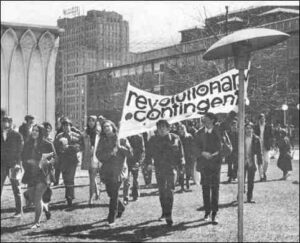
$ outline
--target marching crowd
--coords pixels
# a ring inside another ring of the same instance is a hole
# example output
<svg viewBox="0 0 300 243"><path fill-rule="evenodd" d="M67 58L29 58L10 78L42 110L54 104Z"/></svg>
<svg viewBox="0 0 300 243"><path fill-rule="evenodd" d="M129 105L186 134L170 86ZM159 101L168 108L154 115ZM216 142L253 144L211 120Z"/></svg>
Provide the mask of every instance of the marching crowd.
<svg viewBox="0 0 300 243"><path fill-rule="evenodd" d="M194 168L200 172L204 207L204 219L218 225L217 215L219 198L220 172L222 161L228 163L228 183L237 180L238 160L238 124L236 112L230 112L223 122L219 122L216 114L207 112L201 120L202 126L195 124L190 120L170 125L167 120L159 120L156 125L156 130L118 140L118 127L111 121L101 116L88 116L86 129L82 132L77 129L68 118L62 117L57 121L55 139L51 138L52 127L51 123L36 124L34 116L27 115L23 124L19 128L18 133L13 127L13 119L1 111L1 196L5 180L9 177L15 199L16 209L15 217L22 217L23 212L21 183L28 186L23 195L26 201L26 206L35 205L35 217L32 229L40 227L41 218L44 210L47 220L51 217L50 206L52 192L51 187L59 184L60 175L62 175L67 205L71 208L75 193L74 189L76 169L80 160L78 153L82 152L81 169L89 171L89 192L88 204L90 205L101 196L97 180L99 176L105 187L110 200L107 220L109 226L113 226L117 218L121 217L129 200L130 176L133 176L132 195L133 201L138 200L139 194L138 174L141 167L147 188L151 185L152 173L154 167L162 213L159 220L165 220L170 227L173 223L172 214L175 187L178 182L180 186L180 192L184 192L190 189L190 182L194 174ZM254 203L253 194L255 173L258 168L261 183L266 181L271 148L279 150L278 166L283 172L282 180L286 180L292 170L292 146L286 130L277 126L273 128L266 121L265 114L260 114L256 125L249 121L245 121L245 179L247 179L247 203ZM119 191L123 183L123 201L119 197Z"/></svg>

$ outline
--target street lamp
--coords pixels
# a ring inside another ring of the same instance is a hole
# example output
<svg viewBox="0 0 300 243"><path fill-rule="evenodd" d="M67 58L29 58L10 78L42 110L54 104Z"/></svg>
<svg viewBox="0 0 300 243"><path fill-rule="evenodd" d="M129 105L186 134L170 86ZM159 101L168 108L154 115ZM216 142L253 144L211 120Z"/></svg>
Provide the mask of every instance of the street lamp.
<svg viewBox="0 0 300 243"><path fill-rule="evenodd" d="M234 56L234 62L235 66L239 71L239 102L238 107L239 129L238 162L238 237L238 241L243 242L243 202L244 180L244 136L245 102L245 87L244 80L245 82L244 70L248 67L248 63L250 58L250 53L253 51L265 48L276 44L286 40L289 36L288 34L274 30L262 28L249 28L234 32L229 35L224 37L215 43L204 53L203 58L205 60L209 60L220 59Z"/></svg>
<svg viewBox="0 0 300 243"><path fill-rule="evenodd" d="M299 111L299 104L297 104L297 108Z"/></svg>
<svg viewBox="0 0 300 243"><path fill-rule="evenodd" d="M284 116L284 127L286 124L286 112L288 109L288 105L287 104L283 104L282 107L283 112Z"/></svg>

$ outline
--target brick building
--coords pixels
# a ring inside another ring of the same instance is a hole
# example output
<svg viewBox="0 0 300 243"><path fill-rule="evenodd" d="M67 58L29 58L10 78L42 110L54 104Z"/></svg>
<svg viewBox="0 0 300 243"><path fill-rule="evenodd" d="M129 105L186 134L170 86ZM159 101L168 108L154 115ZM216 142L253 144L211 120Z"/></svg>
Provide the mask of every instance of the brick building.
<svg viewBox="0 0 300 243"><path fill-rule="evenodd" d="M61 36L56 68L56 116L64 115L67 116L73 121L75 125L81 128L84 126L86 119L86 76L74 77L74 75L80 73L121 64L127 61L129 54L129 35L128 22L124 20L120 14L113 12L90 10L86 16L79 16L71 18L62 18L57 21L58 26L65 29L65 33Z"/></svg>
<svg viewBox="0 0 300 243"><path fill-rule="evenodd" d="M116 121L120 120L127 82L139 88L153 92L167 95L174 94L225 71L224 60L212 61L203 61L202 56L208 47L224 35L225 30L224 26L225 14L206 19L206 26L202 28L195 28L181 31L182 39L180 44L163 48L135 54L135 61L127 64L121 65L79 75L88 77L88 86L87 90L88 96L88 114L101 114ZM299 8L295 8L272 6L267 6L247 9L228 14L228 21L232 23L228 26L228 33L241 28L252 27L262 27L276 29L290 34L291 38L284 42L272 47L253 53L249 87L248 92L251 106L246 109L250 117L255 118L259 112L265 112L273 120L278 120L282 121L283 117L280 109L283 103L287 102L289 106L289 113L288 122L299 126L299 113L294 111L299 100ZM228 69L233 68L233 61L230 57L228 61ZM210 34L214 29L214 35Z"/></svg>

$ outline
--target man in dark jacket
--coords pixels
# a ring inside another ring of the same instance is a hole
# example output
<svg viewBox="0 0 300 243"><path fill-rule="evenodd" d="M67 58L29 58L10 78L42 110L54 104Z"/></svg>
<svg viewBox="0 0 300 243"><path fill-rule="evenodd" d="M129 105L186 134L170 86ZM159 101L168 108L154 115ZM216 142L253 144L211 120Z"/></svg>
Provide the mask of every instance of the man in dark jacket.
<svg viewBox="0 0 300 243"><path fill-rule="evenodd" d="M172 226L173 222L172 217L172 210L174 197L174 193L177 171L183 169L185 163L184 158L183 146L178 135L170 133L170 125L167 120L159 120L157 123L157 134L150 138L146 152L145 164L148 165L149 169L152 169L152 158L154 161L154 163L159 192L160 201L162 209L162 215L159 220L161 220L165 218L168 225Z"/></svg>
<svg viewBox="0 0 300 243"><path fill-rule="evenodd" d="M23 123L19 128L19 132L23 137L24 142L25 142L29 139L32 129L32 128L34 124L34 116L30 115L26 115L24 119L25 119L26 123Z"/></svg>
<svg viewBox="0 0 300 243"><path fill-rule="evenodd" d="M69 119L65 119L62 123L62 126L64 131L56 136L54 144L58 156L60 169L61 170L66 190L65 195L68 205L68 206L72 206L72 201L74 198L74 184L76 168L79 161L77 153L83 150L83 137L78 133L71 131L71 122Z"/></svg>
<svg viewBox="0 0 300 243"><path fill-rule="evenodd" d="M201 176L201 180L204 206L205 211L204 220L208 222L211 211L212 211L212 216L211 214L213 224L218 224L216 217L218 209L219 193L220 176L221 160L221 136L217 133L220 133L220 128L216 125L217 119L216 115L212 113L206 113L203 119L204 128L202 128L196 133L194 142L195 146L194 151L197 158L197 165L196 169L200 172Z"/></svg>
<svg viewBox="0 0 300 243"><path fill-rule="evenodd" d="M144 140L142 136L140 135L135 135L130 137L129 136L128 140L133 150L133 156L129 156L127 159L128 171L128 177L124 182L123 192L124 204L128 204L128 196L130 184L130 174L132 174L133 178L132 196L134 201L138 200L139 195L138 188L139 184L138 183L138 176L139 168L144 159L145 155L145 149Z"/></svg>
<svg viewBox="0 0 300 243"><path fill-rule="evenodd" d="M266 123L266 119L264 114L260 114L259 117L258 123L254 128L254 133L260 138L261 144L261 149L263 157L263 163L259 165L259 169L260 179L261 182L267 180L266 172L267 172L268 165L270 161L270 152L273 141L273 134L272 127L268 124Z"/></svg>
<svg viewBox="0 0 300 243"><path fill-rule="evenodd" d="M254 203L256 202L252 200L253 194L254 183L255 173L257 169L255 163L255 156L257 157L257 161L258 165L262 164L262 160L261 145L259 137L254 134L253 133L253 123L249 122L245 124L245 179L247 173L247 202L250 203Z"/></svg>
<svg viewBox="0 0 300 243"><path fill-rule="evenodd" d="M22 208L21 191L21 183L20 185L21 177L20 179L21 173L21 155L23 148L24 143L22 135L12 129L12 118L4 116L1 122L1 194L2 196L2 191L6 177L9 176L13 191L15 200L16 208L16 212L15 217L21 217L23 212Z"/></svg>
<svg viewBox="0 0 300 243"><path fill-rule="evenodd" d="M237 120L234 120L231 125L231 128L229 132L228 133L229 138L231 142L233 150L229 156L227 156L225 160L228 165L228 175L227 173L228 178L228 182L229 184L232 180L236 181L237 177L238 163L238 133Z"/></svg>

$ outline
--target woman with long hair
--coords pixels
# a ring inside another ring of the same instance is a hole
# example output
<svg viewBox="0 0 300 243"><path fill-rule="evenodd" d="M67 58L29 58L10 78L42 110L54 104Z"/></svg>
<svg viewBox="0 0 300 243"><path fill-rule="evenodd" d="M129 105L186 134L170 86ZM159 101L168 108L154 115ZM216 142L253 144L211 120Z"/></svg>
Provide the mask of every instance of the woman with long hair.
<svg viewBox="0 0 300 243"><path fill-rule="evenodd" d="M22 160L26 165L25 172L22 181L24 184L28 184L28 191L24 193L25 197L34 202L35 208L35 219L32 228L33 229L40 227L40 223L42 212L44 205L42 198L48 187L51 182L50 177L50 170L54 159L52 159L54 155L53 147L51 143L47 141L43 138L44 134L43 127L37 124L33 126L33 128L29 140L25 142L23 151L22 156Z"/></svg>
<svg viewBox="0 0 300 243"><path fill-rule="evenodd" d="M99 170L100 164L96 156L94 156L95 154L95 147L96 149L100 138L101 127L99 121L97 121L97 117L95 116L89 116L87 120L87 127L83 135L84 145L84 149L82 159L81 169L84 170L88 170L89 172L90 187L89 188L89 197L88 204L91 205L92 203L93 197L95 194L95 200L99 199L100 194L100 190L97 183L97 174Z"/></svg>
<svg viewBox="0 0 300 243"><path fill-rule="evenodd" d="M99 161L103 164L101 170L101 179L106 186L107 193L110 198L108 221L109 226L113 226L115 223L115 219L121 217L125 209L123 203L118 199L119 195L119 190L121 185L123 181L128 175L128 170L126 162L126 158L132 154L132 149L127 139L118 139L118 131L116 125L112 122L107 120L102 123L102 131L99 143L97 147L96 155Z"/></svg>

